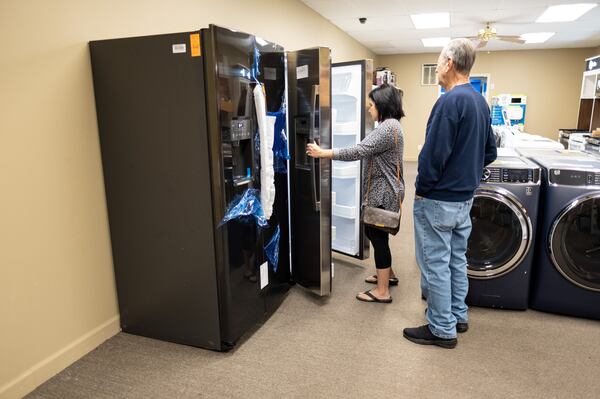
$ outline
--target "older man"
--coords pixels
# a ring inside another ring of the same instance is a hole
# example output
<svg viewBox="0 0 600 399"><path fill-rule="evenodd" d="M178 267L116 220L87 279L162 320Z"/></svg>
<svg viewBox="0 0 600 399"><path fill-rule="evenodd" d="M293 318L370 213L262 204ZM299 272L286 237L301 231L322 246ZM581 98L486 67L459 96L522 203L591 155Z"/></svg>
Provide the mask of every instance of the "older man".
<svg viewBox="0 0 600 399"><path fill-rule="evenodd" d="M428 305L426 312L427 324L420 327L404 329L404 337L413 342L426 345L435 345L445 348L454 348L457 343L457 332L466 332L468 328L467 307L465 303L468 286L466 255L467 243L471 230L470 211L475 190L479 184L484 166L496 159L496 148L491 126L489 107L483 96L470 85L469 75L476 57L474 45L467 39L454 39L444 48L439 57L436 72L438 82L446 91L435 104L428 120L425 143L419 156L414 213L415 248L417 261L421 271L421 288Z"/></svg>

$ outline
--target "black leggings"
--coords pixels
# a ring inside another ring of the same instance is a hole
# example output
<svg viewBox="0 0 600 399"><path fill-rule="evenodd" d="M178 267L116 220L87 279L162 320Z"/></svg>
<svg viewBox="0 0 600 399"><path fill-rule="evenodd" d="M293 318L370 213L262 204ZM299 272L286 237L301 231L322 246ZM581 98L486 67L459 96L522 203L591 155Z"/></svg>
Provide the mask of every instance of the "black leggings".
<svg viewBox="0 0 600 399"><path fill-rule="evenodd" d="M383 269L391 267L392 261L391 254L389 246L389 234L379 229L367 226L365 226L365 233L373 245L375 254L374 252L376 267L378 269Z"/></svg>

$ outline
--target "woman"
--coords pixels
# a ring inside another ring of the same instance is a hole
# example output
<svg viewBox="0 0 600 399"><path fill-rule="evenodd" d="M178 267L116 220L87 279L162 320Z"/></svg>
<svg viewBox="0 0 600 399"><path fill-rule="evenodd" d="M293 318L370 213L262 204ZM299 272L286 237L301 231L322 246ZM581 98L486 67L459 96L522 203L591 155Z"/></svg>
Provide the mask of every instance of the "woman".
<svg viewBox="0 0 600 399"><path fill-rule="evenodd" d="M322 149L316 144L307 144L307 154L312 157L319 158L330 158L335 160L348 161L363 160L363 193L368 193L368 206L373 207L379 207L387 210L398 211L400 206L400 201L404 196L404 183L401 171L399 183L397 177L397 166L399 162L402 172L403 142L403 133L399 120L405 116L402 106L402 92L392 86L385 84L369 92L369 112L374 120L379 122L378 127L374 130L359 144L345 148L335 149ZM365 231L374 248L377 274L369 277L364 281L378 285L375 289L359 293L355 298L367 302L390 303L392 299L389 290L389 285L398 285L398 280L392 269L392 260L389 245L389 233L365 225ZM370 190L368 190L369 172L371 176Z"/></svg>

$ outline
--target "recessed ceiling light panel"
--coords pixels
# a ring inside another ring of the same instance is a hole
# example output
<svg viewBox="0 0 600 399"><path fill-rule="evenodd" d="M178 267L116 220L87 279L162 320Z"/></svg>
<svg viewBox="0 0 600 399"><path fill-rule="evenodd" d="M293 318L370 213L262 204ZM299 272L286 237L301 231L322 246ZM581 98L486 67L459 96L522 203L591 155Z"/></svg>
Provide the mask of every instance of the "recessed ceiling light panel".
<svg viewBox="0 0 600 399"><path fill-rule="evenodd" d="M411 15L412 21L416 29L425 29L442 28L446 28L450 27L450 17L449 13L431 13L429 14L421 14Z"/></svg>
<svg viewBox="0 0 600 399"><path fill-rule="evenodd" d="M541 32L537 33L527 33L520 35L521 39L525 40L525 43L542 43L546 41L556 34L554 33L556 32Z"/></svg>
<svg viewBox="0 0 600 399"><path fill-rule="evenodd" d="M581 3L579 4L572 4L549 6L544 12L536 21L536 23L563 22L567 22L574 21L598 5L594 3Z"/></svg>
<svg viewBox="0 0 600 399"><path fill-rule="evenodd" d="M444 47L451 40L450 37L441 37L437 38L425 38L421 39L422 42L424 47Z"/></svg>

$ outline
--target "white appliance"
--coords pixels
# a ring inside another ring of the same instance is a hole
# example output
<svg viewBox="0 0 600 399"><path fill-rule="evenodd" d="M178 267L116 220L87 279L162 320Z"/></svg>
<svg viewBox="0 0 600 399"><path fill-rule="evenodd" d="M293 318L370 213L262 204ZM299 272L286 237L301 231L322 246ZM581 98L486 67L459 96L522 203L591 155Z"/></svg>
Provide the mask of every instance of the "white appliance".
<svg viewBox="0 0 600 399"><path fill-rule="evenodd" d="M585 151L587 142L586 140L589 136L590 138L590 133L586 133L588 134L571 134L568 141L568 149L571 150Z"/></svg>
<svg viewBox="0 0 600 399"><path fill-rule="evenodd" d="M343 63L333 64L331 69L332 87L332 148L341 148L358 144L368 134L373 130L374 124L368 112L368 102L367 97L372 87L373 65L371 60L362 60ZM362 168L361 161L348 162L340 161L332 161L332 230L336 233L332 234L332 249L337 252L361 259L369 258L369 242L364 233L364 228L360 220L361 205L363 196L362 187Z"/></svg>
<svg viewBox="0 0 600 399"><path fill-rule="evenodd" d="M563 145L558 142L539 135L535 135L519 131L517 127L513 126L493 126L493 130L496 137L498 147L515 148L537 148L560 149L564 149Z"/></svg>

